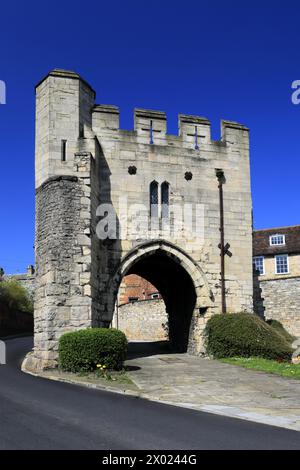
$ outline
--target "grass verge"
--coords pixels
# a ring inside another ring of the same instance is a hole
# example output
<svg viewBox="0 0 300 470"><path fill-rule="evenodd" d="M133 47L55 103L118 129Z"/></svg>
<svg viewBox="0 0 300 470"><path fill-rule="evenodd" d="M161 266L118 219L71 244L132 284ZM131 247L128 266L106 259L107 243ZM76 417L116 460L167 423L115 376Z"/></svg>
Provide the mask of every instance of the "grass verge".
<svg viewBox="0 0 300 470"><path fill-rule="evenodd" d="M101 376L97 371L89 372L80 372L76 373L64 371L58 368L54 369L47 369L39 373L39 376L50 379L64 381L72 383L76 383L80 385L93 385L111 389L122 390L122 391L126 390L137 391L139 390L135 383L132 381L127 372L126 369L121 371L111 371L107 374Z"/></svg>
<svg viewBox="0 0 300 470"><path fill-rule="evenodd" d="M133 383L132 381L126 372L126 369L124 369L120 371L108 371L103 373L99 373L99 371L89 372L81 372L74 374L80 377L85 377L92 380L97 382L98 380L103 381L110 382L114 382L117 384L121 384L132 385Z"/></svg>
<svg viewBox="0 0 300 470"><path fill-rule="evenodd" d="M285 377L296 379L300 379L300 364L293 364L286 362L281 362L274 360L265 359L257 357L244 358L240 357L234 357L232 358L228 358L220 359L220 361L226 363L243 367L249 369L261 371L278 375Z"/></svg>

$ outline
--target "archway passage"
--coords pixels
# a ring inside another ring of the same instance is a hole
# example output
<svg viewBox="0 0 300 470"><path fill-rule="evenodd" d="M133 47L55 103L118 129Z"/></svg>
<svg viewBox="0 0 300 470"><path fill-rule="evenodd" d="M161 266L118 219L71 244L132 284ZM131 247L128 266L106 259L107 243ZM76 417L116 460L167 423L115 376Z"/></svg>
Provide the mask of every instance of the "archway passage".
<svg viewBox="0 0 300 470"><path fill-rule="evenodd" d="M193 282L189 275L179 262L167 254L162 250L158 250L153 253L138 259L129 269L125 274L136 274L147 280L157 288L161 295L165 303L168 314L169 341L171 347L174 352L186 352L188 345L191 321L196 302L196 294Z"/></svg>
<svg viewBox="0 0 300 470"><path fill-rule="evenodd" d="M140 344L135 344L134 348L144 350L143 343L151 343L146 346L156 350L161 342L162 348L166 348L169 337L168 332L168 317L165 304L157 288L144 278L136 274L129 274L124 276L121 282L118 293L113 324L113 326L124 332L129 342ZM133 344L130 347L132 350Z"/></svg>

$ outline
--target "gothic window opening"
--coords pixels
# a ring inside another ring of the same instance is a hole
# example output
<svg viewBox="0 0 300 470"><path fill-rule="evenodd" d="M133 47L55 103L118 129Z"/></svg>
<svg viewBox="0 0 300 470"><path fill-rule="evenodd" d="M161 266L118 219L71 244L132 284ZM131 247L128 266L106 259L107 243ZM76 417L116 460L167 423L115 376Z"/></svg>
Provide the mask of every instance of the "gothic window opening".
<svg viewBox="0 0 300 470"><path fill-rule="evenodd" d="M167 182L163 182L161 186L161 215L163 219L168 219L169 217L169 183Z"/></svg>
<svg viewBox="0 0 300 470"><path fill-rule="evenodd" d="M66 152L67 144L67 140L62 140L61 143L61 161L64 162L66 161Z"/></svg>
<svg viewBox="0 0 300 470"><path fill-rule="evenodd" d="M151 218L157 218L158 216L158 184L156 181L152 181L150 185L150 214Z"/></svg>

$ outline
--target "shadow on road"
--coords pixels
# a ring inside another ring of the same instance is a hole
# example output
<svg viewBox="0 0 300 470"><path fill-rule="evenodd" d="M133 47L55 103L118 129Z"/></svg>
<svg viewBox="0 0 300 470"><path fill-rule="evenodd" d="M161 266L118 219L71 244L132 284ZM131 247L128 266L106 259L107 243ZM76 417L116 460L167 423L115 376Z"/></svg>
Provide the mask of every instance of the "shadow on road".
<svg viewBox="0 0 300 470"><path fill-rule="evenodd" d="M14 328L2 328L1 326L0 331L0 339L5 339L9 337L16 336L32 336L33 334L33 332L29 330L22 330Z"/></svg>

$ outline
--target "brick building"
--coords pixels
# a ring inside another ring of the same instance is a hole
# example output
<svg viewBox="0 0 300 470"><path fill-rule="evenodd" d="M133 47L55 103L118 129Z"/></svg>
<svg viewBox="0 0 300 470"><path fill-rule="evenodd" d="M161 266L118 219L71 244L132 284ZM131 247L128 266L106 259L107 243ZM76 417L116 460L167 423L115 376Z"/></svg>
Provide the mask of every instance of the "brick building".
<svg viewBox="0 0 300 470"><path fill-rule="evenodd" d="M119 305L125 304L129 302L141 301L144 300L158 299L162 298L156 287L152 285L149 281L135 274L131 274L124 277L120 286L119 293L119 299L118 301Z"/></svg>

